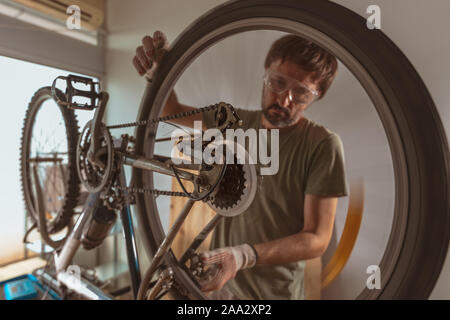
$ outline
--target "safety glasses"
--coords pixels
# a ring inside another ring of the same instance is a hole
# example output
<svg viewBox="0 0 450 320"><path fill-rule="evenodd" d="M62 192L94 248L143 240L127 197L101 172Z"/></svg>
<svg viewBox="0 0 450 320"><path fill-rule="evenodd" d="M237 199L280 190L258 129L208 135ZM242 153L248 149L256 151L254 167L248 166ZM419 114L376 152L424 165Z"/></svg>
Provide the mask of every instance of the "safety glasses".
<svg viewBox="0 0 450 320"><path fill-rule="evenodd" d="M289 98L291 102L297 105L301 105L305 104L310 103L315 100L319 96L318 92L309 88L298 80L289 77L279 72L270 69L265 72L264 79L264 84L275 93L281 94L289 90Z"/></svg>

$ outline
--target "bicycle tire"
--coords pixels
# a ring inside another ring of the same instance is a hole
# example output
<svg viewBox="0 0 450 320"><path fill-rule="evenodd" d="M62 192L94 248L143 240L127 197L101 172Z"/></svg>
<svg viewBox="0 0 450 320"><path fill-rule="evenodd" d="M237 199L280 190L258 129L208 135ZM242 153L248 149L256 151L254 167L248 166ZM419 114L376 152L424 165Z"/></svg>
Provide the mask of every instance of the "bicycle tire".
<svg viewBox="0 0 450 320"><path fill-rule="evenodd" d="M77 205L80 191L80 185L76 167L76 152L78 137L78 123L74 111L55 102L63 118L66 135L68 154L66 181L64 181L65 189L65 195L60 209L55 217L47 223L47 230L49 234L55 233L66 227L69 223L74 209ZM20 165L21 183L24 202L26 210L29 216L34 223L38 223L39 219L38 214L34 207L33 186L30 184L33 182L29 159L33 128L36 122L36 116L46 100L53 99L50 87L42 87L34 93L27 109L22 130L20 157ZM57 93L62 101L65 101L64 95L61 91L57 89Z"/></svg>
<svg viewBox="0 0 450 320"><path fill-rule="evenodd" d="M170 50L161 63L151 85L147 86L141 102L138 120L153 118L159 115L167 95L184 69L204 50L225 37L239 32L262 29L268 29L295 33L308 38L334 53L360 81L368 93L377 110L386 132L392 153L395 177L395 200L394 219L388 244L380 264L382 286L380 290L363 289L356 299L425 299L429 297L441 271L448 250L450 229L449 194L449 149L444 129L433 101L424 83L408 59L394 43L380 30L368 30L365 19L352 11L338 4L325 0L249 0L245 1L230 1L211 10L192 23L173 43ZM158 219L158 211L154 198L138 195L136 201L140 230L145 248L151 256L165 235ZM178 265L174 256L169 254L166 261L173 266L175 277L189 292L189 298L200 299L205 297ZM152 136L143 128L136 128L136 153L151 156ZM137 188L153 186L152 175L138 169L133 169L133 182Z"/></svg>

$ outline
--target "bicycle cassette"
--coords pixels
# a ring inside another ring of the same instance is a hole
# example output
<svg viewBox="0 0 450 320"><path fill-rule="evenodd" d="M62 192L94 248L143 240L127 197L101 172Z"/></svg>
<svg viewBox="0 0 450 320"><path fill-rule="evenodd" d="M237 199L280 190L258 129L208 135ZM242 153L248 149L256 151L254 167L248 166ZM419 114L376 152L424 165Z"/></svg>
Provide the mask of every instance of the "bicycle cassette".
<svg viewBox="0 0 450 320"><path fill-rule="evenodd" d="M228 217L236 216L248 209L255 197L258 184L257 172L254 164L250 164L246 160L243 164L237 163L235 156L234 159L234 163L228 163L224 176L207 201L208 205L218 214ZM225 149L236 146L238 151L238 154L245 155L245 159L248 159L246 150L241 146L231 141L224 140L219 143L224 144ZM223 165L216 165L215 168L221 168Z"/></svg>

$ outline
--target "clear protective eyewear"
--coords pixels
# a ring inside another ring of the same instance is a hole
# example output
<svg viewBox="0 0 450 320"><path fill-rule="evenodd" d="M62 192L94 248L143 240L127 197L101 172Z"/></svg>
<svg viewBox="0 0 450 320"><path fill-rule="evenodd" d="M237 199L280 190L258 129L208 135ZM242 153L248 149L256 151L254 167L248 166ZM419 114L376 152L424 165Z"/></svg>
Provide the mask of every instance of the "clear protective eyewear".
<svg viewBox="0 0 450 320"><path fill-rule="evenodd" d="M280 94L284 93L287 90L289 90L289 98L291 102L297 105L302 105L313 101L319 96L318 92L309 88L298 80L289 77L279 72L271 70L267 70L264 76L264 84L269 88L275 93Z"/></svg>

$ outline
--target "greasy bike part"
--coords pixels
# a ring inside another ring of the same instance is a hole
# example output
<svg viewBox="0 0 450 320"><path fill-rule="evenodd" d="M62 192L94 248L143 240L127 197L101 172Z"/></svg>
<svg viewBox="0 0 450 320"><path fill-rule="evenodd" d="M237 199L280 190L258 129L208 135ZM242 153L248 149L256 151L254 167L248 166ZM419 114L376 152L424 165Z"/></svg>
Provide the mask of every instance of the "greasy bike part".
<svg viewBox="0 0 450 320"><path fill-rule="evenodd" d="M160 273L160 274L158 279L156 283L149 292L147 297L145 298L148 300L153 300L157 299L158 294L162 291L166 292L167 291L172 287L173 283L173 272L171 268L170 267L165 269Z"/></svg>
<svg viewBox="0 0 450 320"><path fill-rule="evenodd" d="M230 109L226 112L227 116L226 121L221 130L229 128L236 124L240 124L241 122L237 114L234 110L233 106L224 102L220 102L215 104L185 112L159 117L159 115L153 118L145 119L134 122L114 125L111 125L106 128L111 129L115 129L131 127L140 127L142 128L151 125L155 125L160 122L164 122L191 116L205 112L226 109Z"/></svg>
<svg viewBox="0 0 450 320"><path fill-rule="evenodd" d="M368 30L365 18L333 2L324 0L249 0L228 2L213 9L194 22L174 41L170 50L161 62L150 87L146 87L141 104L138 122L160 115L164 102L180 75L204 50L227 37L244 31L259 30L275 30L293 33L311 40L332 52L360 81L374 104L387 135L393 159L395 182L395 197L394 218L390 238L379 266L381 271L381 290L363 289L357 298L362 299L425 299L430 295L442 268L448 248L450 233L449 187L449 155L447 139L432 99L422 80L400 49L379 30ZM164 236L154 197L138 196L136 200L143 243L151 256ZM168 255L166 263L172 266L176 281L189 290L189 297L198 299L205 297L177 263L175 257ZM157 129L136 128L136 152L151 155L153 151L152 137ZM136 188L153 186L152 175L133 169L133 181Z"/></svg>
<svg viewBox="0 0 450 320"><path fill-rule="evenodd" d="M242 121L239 117L237 113L234 109L235 108L226 108L225 106L221 105L215 110L215 112L216 128L221 131L225 129L230 128L235 123L233 123L236 119L238 125L242 125Z"/></svg>
<svg viewBox="0 0 450 320"><path fill-rule="evenodd" d="M112 139L109 132L104 125L101 126L99 143L99 147L94 156L95 162L90 159L88 154L92 142L91 125L92 120L86 124L81 133L78 140L78 144L76 150L76 162L79 179L89 192L98 192L104 190L111 184L113 179L114 151Z"/></svg>
<svg viewBox="0 0 450 320"><path fill-rule="evenodd" d="M213 199L208 203L215 211L220 209L225 211L237 205L244 193L246 179L244 175L243 165L239 164L228 165L228 166L224 176Z"/></svg>
<svg viewBox="0 0 450 320"><path fill-rule="evenodd" d="M53 100L50 87L43 87L34 94L29 104L26 114L22 131L20 157L21 184L26 210L34 223L38 223L38 211L36 205L36 199L33 191L31 163L36 163L47 164L55 160L55 156L39 156L36 154L30 154L32 145L33 133L37 116L44 106L44 103L49 100ZM65 131L65 141L67 144L67 160L65 164L64 175L61 175L65 191L60 203L60 207L55 216L52 220L48 221L47 229L50 234L57 232L61 230L68 225L74 209L76 207L79 194L79 181L76 169L76 146L78 138L78 125L76 117L73 111L55 103L51 107L57 109L60 113L64 123ZM56 90L59 97L65 99L61 91ZM60 157L56 154L56 158ZM39 152L39 150L34 151Z"/></svg>
<svg viewBox="0 0 450 320"><path fill-rule="evenodd" d="M90 163L96 166L103 166L103 161L98 158L98 154L101 148L102 144L102 139L104 139L105 132L104 125L102 121L105 113L107 104L109 99L109 94L106 92L101 92L99 95L99 107L95 111L93 119L90 122L90 132L91 130L90 144L89 148L87 152L87 156Z"/></svg>
<svg viewBox="0 0 450 320"><path fill-rule="evenodd" d="M208 202L208 205L217 213L223 216L228 217L236 216L244 212L252 203L256 194L258 183L258 179L255 166L253 160L241 161L244 163L240 165L236 155L233 164L228 164L224 177ZM243 154L245 158L249 157L247 152L243 146L233 141L225 140L216 143L223 145L225 154L227 149L238 150L236 154ZM212 143L214 146L215 142Z"/></svg>
<svg viewBox="0 0 450 320"><path fill-rule="evenodd" d="M221 166L219 175L210 181L206 181L206 183L203 181L205 177L201 176L194 180L194 192L190 193L186 190L177 172L172 165L172 170L174 175L183 191L186 196L195 201L207 200L209 196L213 193L218 186L222 182L227 169L227 163ZM201 186L206 184L206 188L201 188Z"/></svg>

